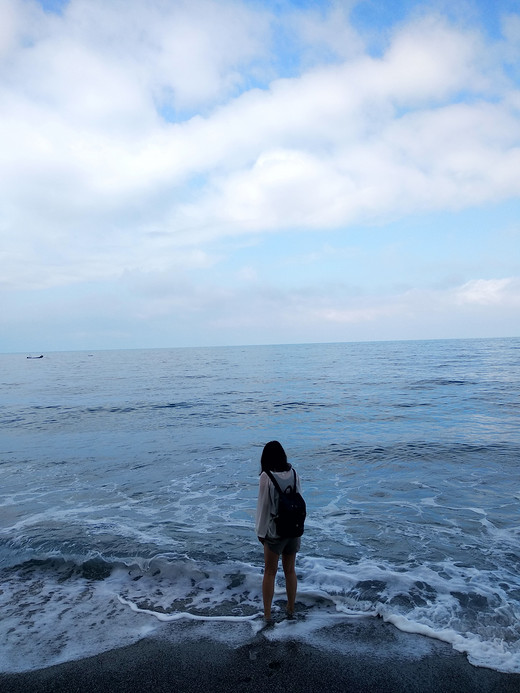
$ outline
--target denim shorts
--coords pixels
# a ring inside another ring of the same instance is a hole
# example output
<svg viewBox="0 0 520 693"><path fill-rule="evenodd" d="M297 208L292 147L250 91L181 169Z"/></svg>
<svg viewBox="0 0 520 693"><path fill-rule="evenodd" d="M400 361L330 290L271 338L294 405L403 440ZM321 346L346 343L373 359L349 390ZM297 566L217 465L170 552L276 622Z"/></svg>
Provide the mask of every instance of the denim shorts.
<svg viewBox="0 0 520 693"><path fill-rule="evenodd" d="M295 538L280 538L272 539L266 538L265 542L269 549L280 556L280 554L287 555L292 555L297 553L300 548L301 542L301 537Z"/></svg>

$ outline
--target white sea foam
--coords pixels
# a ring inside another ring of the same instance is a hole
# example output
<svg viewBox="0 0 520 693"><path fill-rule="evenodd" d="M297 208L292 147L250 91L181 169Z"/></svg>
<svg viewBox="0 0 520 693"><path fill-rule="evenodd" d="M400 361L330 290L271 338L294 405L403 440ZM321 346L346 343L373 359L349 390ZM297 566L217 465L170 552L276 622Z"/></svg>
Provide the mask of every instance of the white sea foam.
<svg viewBox="0 0 520 693"><path fill-rule="evenodd" d="M93 655L118 647L133 643L154 631L153 623L146 619L138 619L121 604L102 581L93 582L85 579L67 580L61 572L49 570L44 573L35 573L2 582L2 618L0 622L0 659L3 671L15 672L31 670Z"/></svg>
<svg viewBox="0 0 520 693"><path fill-rule="evenodd" d="M0 628L1 658L9 671L26 670L90 655L138 640L145 635L185 621L220 624L219 637L244 643L261 628L261 568L243 562L205 563L172 555L157 556L138 565L114 567L108 576L89 575L98 568L82 567L62 561L50 561L44 566L27 565L3 583L2 606L3 617ZM280 622L266 637L277 639L298 637L316 644L327 642L326 629L339 620L380 616L404 632L424 635L450 643L455 649L466 653L473 663L505 671L520 671L520 653L518 630L518 614L508 603L503 579L491 575L484 579L481 571L455 565L447 561L435 570L422 564L406 571L367 559L355 565L318 557L302 557L297 564L300 580L297 622ZM285 600L283 580L279 578L274 599L274 614L282 614ZM495 616L476 613L481 603L495 605ZM226 634L225 624L248 625L248 629ZM505 640L503 622L509 623L509 639ZM473 619L467 614L472 611L471 598L475 601Z"/></svg>
<svg viewBox="0 0 520 693"><path fill-rule="evenodd" d="M170 622L182 620L194 621L238 623L245 622L252 622L262 616L260 612L249 616L233 616L219 615L213 616L196 614L186 611L184 612L180 611L172 613L166 613L154 611L155 610L141 608L136 604L119 596L119 601L123 604L130 607L132 611L153 616L163 622Z"/></svg>

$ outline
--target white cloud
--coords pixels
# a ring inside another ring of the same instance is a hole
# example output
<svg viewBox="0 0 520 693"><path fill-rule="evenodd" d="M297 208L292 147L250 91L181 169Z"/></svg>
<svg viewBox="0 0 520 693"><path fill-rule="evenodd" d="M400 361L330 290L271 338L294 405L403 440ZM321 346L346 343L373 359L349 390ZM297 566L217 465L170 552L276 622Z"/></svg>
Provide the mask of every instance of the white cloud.
<svg viewBox="0 0 520 693"><path fill-rule="evenodd" d="M444 330L442 337L459 336L465 328L469 336L487 335L485 324L498 325L509 335L516 327L509 324L511 313L520 307L520 278L510 278L503 280L475 280L447 289L413 289L400 292L379 292L360 294L340 285L303 288L283 291L272 285L240 292L227 291L223 304L212 303L212 309L207 317L208 325L212 328L235 330L243 329L250 330L249 336L253 341L261 338L262 331L273 329L291 331L304 336L304 341L323 341L357 339L432 338L439 334L439 329Z"/></svg>
<svg viewBox="0 0 520 693"><path fill-rule="evenodd" d="M502 279L481 279L469 281L454 292L454 296L457 304L462 305L493 306L508 306L520 308L520 280L516 278L506 278Z"/></svg>
<svg viewBox="0 0 520 693"><path fill-rule="evenodd" d="M311 4L308 11L304 13L295 11L290 13L285 19L285 31L297 41L303 43L303 61L307 64L319 62L332 56L338 60L345 60L355 56L364 50L363 41L350 24L349 15L352 7L356 4L354 0L350 1L343 0L341 3L333 2L325 13Z"/></svg>
<svg viewBox="0 0 520 693"><path fill-rule="evenodd" d="M481 41L437 23L424 22L399 34L382 60L362 57L343 64L314 69L297 79L275 81L268 92L248 94L229 104L211 119L191 124L197 141L209 141L211 131L235 167L231 169L212 145L204 149L217 158L206 162L216 170L212 186L191 205L178 207L177 225L212 219L215 234L288 227L327 228L423 210L444 208L453 209L520 194L520 180L516 174L520 149L520 115L510 85L496 102L496 87L480 68ZM476 93L468 103L445 101L450 94L458 98L459 91Z"/></svg>
<svg viewBox="0 0 520 693"><path fill-rule="evenodd" d="M247 92L205 116L176 125L163 123L155 111L156 88L185 93L174 81L183 80L207 99L217 98L209 84L222 94L241 62L261 53L260 35L265 35L266 19L261 30L255 29L258 16L235 4L216 6L213 2L177 4L126 5L75 1L62 20L48 20L48 31L40 30L31 49L21 49L4 93L6 106L2 115L4 180L22 202L37 187L42 197L63 183L66 193L54 209L88 216L87 208L121 210L138 196L148 205L162 191L165 229L200 226L205 234L212 224L216 235L228 230L284 226L330 227L373 216L399 213L404 200L419 207L473 203L477 194L492 199L518 193L517 157L519 113L505 103L452 106L441 101L460 90L488 89L489 81L480 67L481 42L434 19L402 28L381 60L357 55L340 64L315 68L299 77L274 81L269 90ZM193 196L187 188L180 201L177 192L195 176L207 179ZM466 169L479 184L468 200ZM188 51L178 35L199 37ZM400 118L396 108L413 109ZM505 124L510 139L500 136ZM182 204L191 197L194 204Z"/></svg>
<svg viewBox="0 0 520 693"><path fill-rule="evenodd" d="M118 282L142 297L141 315L167 312L180 305L212 306L228 300L230 310L213 310L214 319L233 321L232 305L242 321L250 319L240 301L234 301L233 282L220 295L215 270L227 251L220 246L223 238L293 230L296 245L299 231L326 233L359 225L382 224L417 213L461 209L520 197L520 91L515 75L520 17L509 17L502 40L493 43L475 29L464 29L432 14L405 21L389 32L386 50L377 58L369 53L348 19L348 4L332 3L329 12L297 9L277 15L265 7L236 0L151 0L145 3L128 0L70 0L62 15L46 13L33 0L3 0L0 5L0 260L2 264L0 286L26 290L92 282ZM413 296L352 302L304 291L280 295L288 307L281 322L302 322L304 313L318 324L370 324L415 311ZM456 306L513 305L515 280L496 279L506 284L468 284L449 297ZM277 302L276 293L254 297L263 273L249 261L238 261L228 275L249 288L249 301ZM276 32L290 38L293 63L284 66ZM193 288L200 271L207 272L204 287ZM432 300L432 308L439 311L442 301Z"/></svg>

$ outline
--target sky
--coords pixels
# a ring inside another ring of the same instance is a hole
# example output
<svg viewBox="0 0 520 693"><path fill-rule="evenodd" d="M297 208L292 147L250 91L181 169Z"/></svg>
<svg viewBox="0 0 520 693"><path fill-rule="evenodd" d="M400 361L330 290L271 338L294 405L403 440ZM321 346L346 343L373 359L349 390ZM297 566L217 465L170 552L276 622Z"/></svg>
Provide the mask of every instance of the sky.
<svg viewBox="0 0 520 693"><path fill-rule="evenodd" d="M516 0L111 0L0 0L0 352L36 352L72 350L520 336L520 3Z"/></svg>

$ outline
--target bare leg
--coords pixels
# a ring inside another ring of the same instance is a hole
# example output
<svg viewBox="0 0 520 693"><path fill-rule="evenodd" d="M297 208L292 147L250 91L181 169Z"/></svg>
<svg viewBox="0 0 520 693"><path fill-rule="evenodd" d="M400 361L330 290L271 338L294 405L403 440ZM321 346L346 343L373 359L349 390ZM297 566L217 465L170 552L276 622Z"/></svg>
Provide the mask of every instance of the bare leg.
<svg viewBox="0 0 520 693"><path fill-rule="evenodd" d="M282 564L285 576L287 599L287 611L289 614L293 614L295 606L295 601L297 589L297 578L295 570L295 564L296 554L286 555L282 555Z"/></svg>
<svg viewBox="0 0 520 693"><path fill-rule="evenodd" d="M265 620L270 620L271 616L271 607L274 594L275 580L278 567L278 555L269 549L266 543L264 543L264 559L265 563L263 580L262 585L262 590L264 610L264 616Z"/></svg>

